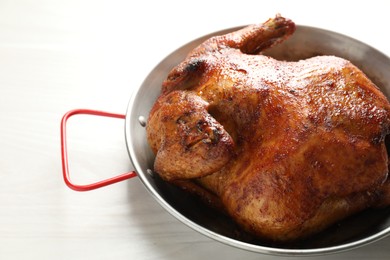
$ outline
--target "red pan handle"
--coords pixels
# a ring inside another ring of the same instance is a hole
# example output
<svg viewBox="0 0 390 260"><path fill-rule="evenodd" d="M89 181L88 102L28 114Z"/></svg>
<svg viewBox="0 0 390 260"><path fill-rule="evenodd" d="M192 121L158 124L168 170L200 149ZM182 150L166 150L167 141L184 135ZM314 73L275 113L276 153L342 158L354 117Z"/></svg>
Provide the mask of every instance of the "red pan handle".
<svg viewBox="0 0 390 260"><path fill-rule="evenodd" d="M82 185L75 184L71 182L69 173L68 160L66 140L66 125L68 118L74 115L81 114L116 118L120 119L124 119L125 115L106 112L94 110L84 109L76 109L68 112L64 115L61 121L61 148L62 166L63 176L64 180L68 187L76 191L88 191L92 190L112 184L128 179L132 178L136 176L136 172L134 171L129 172L110 178L90 184Z"/></svg>

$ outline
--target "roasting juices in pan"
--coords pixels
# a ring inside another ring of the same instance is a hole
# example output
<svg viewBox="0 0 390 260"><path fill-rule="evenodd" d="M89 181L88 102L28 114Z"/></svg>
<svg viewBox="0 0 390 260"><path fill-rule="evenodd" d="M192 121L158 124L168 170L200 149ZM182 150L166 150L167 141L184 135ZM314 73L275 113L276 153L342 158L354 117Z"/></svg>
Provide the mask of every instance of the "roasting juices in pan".
<svg viewBox="0 0 390 260"><path fill-rule="evenodd" d="M279 242L286 242L302 239L319 232L351 215L369 208L387 207L390 203L390 181L388 177L388 157L385 144L385 136L389 133L390 115L390 104L380 90L362 71L347 60L333 56L318 56L298 61L281 61L261 54L262 51L283 41L295 32L295 24L290 20L278 15L262 24L249 26L235 32L210 38L190 52L184 61L173 68L163 83L161 92L150 113L147 124L147 139L155 155L154 170L164 180L196 194L231 217L243 229L259 238Z"/></svg>

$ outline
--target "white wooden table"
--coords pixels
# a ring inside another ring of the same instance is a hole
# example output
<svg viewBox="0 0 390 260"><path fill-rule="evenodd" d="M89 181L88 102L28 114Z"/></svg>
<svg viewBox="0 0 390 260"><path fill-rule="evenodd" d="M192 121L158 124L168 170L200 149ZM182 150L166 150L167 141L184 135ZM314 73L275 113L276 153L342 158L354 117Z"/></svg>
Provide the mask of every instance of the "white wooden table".
<svg viewBox="0 0 390 260"><path fill-rule="evenodd" d="M390 56L390 41L388 35L390 2L382 1L248 1L152 1L148 0L136 1L18 0L12 1L0 0L0 259L278 259L282 258L243 251L214 241L192 230L167 213L149 194L137 178L95 191L83 193L72 191L65 186L61 174L60 141L60 120L64 113L73 108L87 108L124 113L131 94L159 61L180 46L196 38L214 31L246 24L262 22L278 13L293 19L296 23L324 28L345 34L365 42ZM69 124L69 139L70 167L76 181L87 182L130 170L132 166L127 154L123 132L123 120L74 118ZM316 258L321 259L388 259L390 252L390 237L373 244L344 253Z"/></svg>

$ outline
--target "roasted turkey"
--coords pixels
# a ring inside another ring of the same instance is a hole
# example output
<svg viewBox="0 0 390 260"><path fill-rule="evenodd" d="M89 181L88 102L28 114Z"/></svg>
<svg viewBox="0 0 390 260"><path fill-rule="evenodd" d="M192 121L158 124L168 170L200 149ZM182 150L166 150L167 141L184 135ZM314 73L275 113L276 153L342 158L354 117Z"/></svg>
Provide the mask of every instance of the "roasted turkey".
<svg viewBox="0 0 390 260"><path fill-rule="evenodd" d="M154 169L162 179L197 194L210 203L224 211L244 229L258 237L272 241L290 241L307 237L324 229L346 217L368 208L389 206L390 202L390 181L388 177L388 156L385 144L385 136L389 133L390 115L390 104L378 88L366 75L349 61L335 56L318 56L294 62L281 61L261 54L263 50L281 42L294 33L295 23L278 15L262 24L249 26L235 32L210 38L190 52L184 61L173 68L163 83L161 92L150 113L147 124L147 139L155 155Z"/></svg>

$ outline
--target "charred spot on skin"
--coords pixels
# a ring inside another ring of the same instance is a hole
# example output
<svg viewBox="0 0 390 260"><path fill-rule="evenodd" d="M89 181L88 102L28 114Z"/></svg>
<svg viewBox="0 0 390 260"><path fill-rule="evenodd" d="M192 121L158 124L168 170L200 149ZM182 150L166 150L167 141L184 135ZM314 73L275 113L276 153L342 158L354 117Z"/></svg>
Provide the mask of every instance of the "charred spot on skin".
<svg viewBox="0 0 390 260"><path fill-rule="evenodd" d="M208 125L206 121L202 120L199 120L196 125L197 131L203 133L208 136L206 137L208 138L203 139L202 142L207 144L208 143L215 144L219 142L220 138L220 132L216 127L210 126Z"/></svg>
<svg viewBox="0 0 390 260"><path fill-rule="evenodd" d="M214 127L210 127L212 128L208 129L212 131L209 131L208 135L209 137L210 142L211 140L211 144L217 144L219 142L220 138L220 133L218 129Z"/></svg>
<svg viewBox="0 0 390 260"><path fill-rule="evenodd" d="M198 72L204 69L206 64L206 62L204 60L196 59L194 60L193 60L189 63L186 66L184 70L187 73L191 73Z"/></svg>
<svg viewBox="0 0 390 260"><path fill-rule="evenodd" d="M191 87L199 77L203 74L207 67L207 61L200 59L192 59L192 60L184 64L180 67L174 70L169 74L167 79L164 84L167 89L170 86L174 86L175 89L191 88Z"/></svg>

